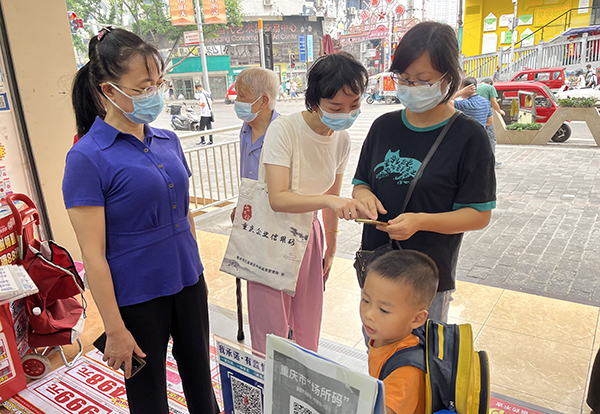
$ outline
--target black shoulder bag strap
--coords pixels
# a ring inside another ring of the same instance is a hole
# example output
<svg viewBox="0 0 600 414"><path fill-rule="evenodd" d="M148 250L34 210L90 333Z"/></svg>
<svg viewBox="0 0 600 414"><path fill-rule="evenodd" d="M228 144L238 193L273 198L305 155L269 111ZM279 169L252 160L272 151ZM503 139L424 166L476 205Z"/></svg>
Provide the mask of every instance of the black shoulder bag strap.
<svg viewBox="0 0 600 414"><path fill-rule="evenodd" d="M207 101L207 105L208 105L210 112L211 110L211 116L212 114L212 109L210 104L210 100L207 94L203 92L204 95Z"/></svg>
<svg viewBox="0 0 600 414"><path fill-rule="evenodd" d="M452 117L448 121L438 137L430 149L423 161L419 169L413 179L407 192L402 209L400 215L404 213L417 183L421 176L425 168L435 153L451 126L455 120L461 113L457 110Z"/></svg>

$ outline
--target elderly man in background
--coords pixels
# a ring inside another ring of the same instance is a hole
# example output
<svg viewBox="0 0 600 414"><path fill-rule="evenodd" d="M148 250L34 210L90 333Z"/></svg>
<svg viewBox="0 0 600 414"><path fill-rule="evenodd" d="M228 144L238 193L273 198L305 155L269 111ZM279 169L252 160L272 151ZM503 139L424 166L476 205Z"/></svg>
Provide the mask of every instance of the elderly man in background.
<svg viewBox="0 0 600 414"><path fill-rule="evenodd" d="M236 87L237 97L234 106L237 117L244 122L240 132L240 174L242 178L258 180L258 175L261 155L265 134L269 126L279 115L274 108L278 94L279 80L276 72L257 67L252 67L243 70L236 79ZM255 297L254 293L266 288L264 285L248 281L247 286L248 308L250 328L251 332L258 321L253 320L253 315L260 315L259 311L252 310L265 305L253 299ZM232 222L235 214L235 208L231 215Z"/></svg>

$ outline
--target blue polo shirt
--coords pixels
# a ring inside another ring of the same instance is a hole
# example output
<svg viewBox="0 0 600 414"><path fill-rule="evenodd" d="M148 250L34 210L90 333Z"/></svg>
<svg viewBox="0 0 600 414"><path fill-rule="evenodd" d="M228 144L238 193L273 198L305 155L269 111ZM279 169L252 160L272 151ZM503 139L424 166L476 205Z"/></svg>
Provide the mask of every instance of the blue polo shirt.
<svg viewBox="0 0 600 414"><path fill-rule="evenodd" d="M173 132L152 128L146 124L144 142L132 135L123 133L97 117L91 129L67 154L63 186L64 203L67 209L79 206L102 206L105 210L106 244L106 256L111 272L118 306L126 306L145 302L155 298L174 294L186 287L197 283L203 270L195 240L187 217L189 205L189 187L188 180L191 173L186 163L179 140Z"/></svg>
<svg viewBox="0 0 600 414"><path fill-rule="evenodd" d="M245 121L240 131L240 169L241 177L257 180L260 162L260 158L264 140L264 135L258 138L254 144L252 144L252 129L248 123ZM280 115L274 109L270 123L271 123Z"/></svg>
<svg viewBox="0 0 600 414"><path fill-rule="evenodd" d="M491 104L489 100L481 96L477 95L473 95L468 98L461 100L455 100L454 103L455 109L458 109L466 115L471 117L478 121L481 125L485 127L488 117L492 116Z"/></svg>

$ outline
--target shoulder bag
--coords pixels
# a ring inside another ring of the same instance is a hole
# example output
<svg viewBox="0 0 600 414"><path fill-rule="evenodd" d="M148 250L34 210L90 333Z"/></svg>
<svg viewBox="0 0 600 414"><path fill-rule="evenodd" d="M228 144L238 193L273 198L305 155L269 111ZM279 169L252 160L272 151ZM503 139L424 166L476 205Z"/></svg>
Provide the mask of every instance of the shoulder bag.
<svg viewBox="0 0 600 414"><path fill-rule="evenodd" d="M354 267L357 273L357 277L360 288L363 288L367 272L368 265L374 260L384 254L393 250L401 250L402 248L399 242L390 238L388 243L373 250L365 250L361 248L357 251L355 256ZM400 214L404 214L415 187L425 168L441 143L446 134L457 117L461 113L457 111L449 120L430 149L413 179L407 192Z"/></svg>

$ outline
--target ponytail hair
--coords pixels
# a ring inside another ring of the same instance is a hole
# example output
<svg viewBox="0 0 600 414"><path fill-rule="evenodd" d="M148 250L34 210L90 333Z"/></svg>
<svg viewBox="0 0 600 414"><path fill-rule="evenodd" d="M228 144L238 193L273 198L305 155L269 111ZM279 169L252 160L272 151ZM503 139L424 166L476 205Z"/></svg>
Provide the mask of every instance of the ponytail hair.
<svg viewBox="0 0 600 414"><path fill-rule="evenodd" d="M156 47L147 43L133 33L126 30L108 27L102 29L98 35L92 37L89 43L89 62L80 69L75 76L72 89L72 102L75 113L78 137L82 138L90 129L97 117L104 119L106 112L105 105L101 90L101 84L108 81L117 82L129 71L131 59L140 55L144 60L147 69L150 73L149 61L153 61L160 74L164 73L165 65L162 57Z"/></svg>

